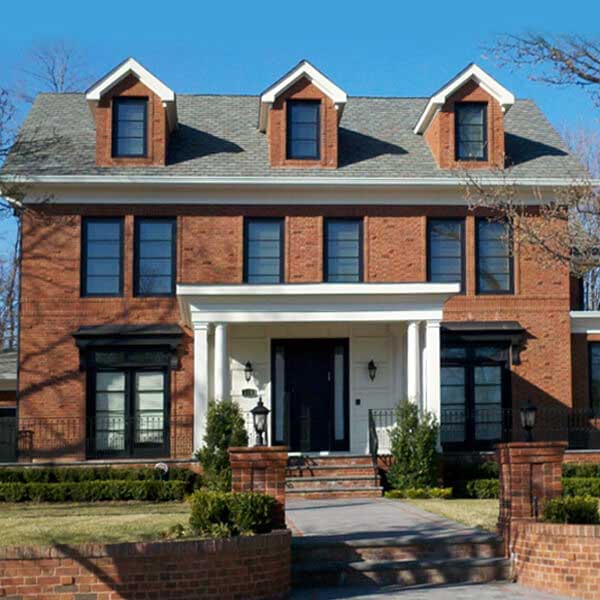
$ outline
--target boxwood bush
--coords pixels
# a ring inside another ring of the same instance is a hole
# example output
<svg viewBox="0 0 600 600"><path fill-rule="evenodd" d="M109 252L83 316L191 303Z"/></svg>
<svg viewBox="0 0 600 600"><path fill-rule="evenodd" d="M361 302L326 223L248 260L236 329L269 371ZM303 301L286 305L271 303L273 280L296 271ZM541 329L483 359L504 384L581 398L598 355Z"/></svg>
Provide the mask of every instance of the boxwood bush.
<svg viewBox="0 0 600 600"><path fill-rule="evenodd" d="M566 496L589 496L599 498L600 496L600 478L596 477L566 477L562 479L563 487L563 494Z"/></svg>
<svg viewBox="0 0 600 600"><path fill-rule="evenodd" d="M597 498L580 496L578 497L563 497L550 500L546 502L543 508L543 520L547 522L569 524L596 524L600 523L600 516Z"/></svg>
<svg viewBox="0 0 600 600"><path fill-rule="evenodd" d="M429 499L433 498L444 499L448 499L452 497L452 488L446 488L433 487L429 488L409 488L392 490L385 492L385 497L392 499L401 499L405 498L414 499Z"/></svg>
<svg viewBox="0 0 600 600"><path fill-rule="evenodd" d="M190 498L191 506L190 527L195 534L204 537L226 537L254 533L269 533L273 527L273 510L275 503L275 499L267 495L253 492L237 493L208 490L198 490Z"/></svg>
<svg viewBox="0 0 600 600"><path fill-rule="evenodd" d="M120 480L105 480L103 481L88 481L53 483L39 482L22 483L18 482L0 483L0 502L86 502L109 501L128 501L132 500L164 502L169 501L180 501L184 499L186 492L186 481Z"/></svg>
<svg viewBox="0 0 600 600"><path fill-rule="evenodd" d="M562 469L564 479L565 478L570 478L574 477L583 478L600 478L600 464L563 464Z"/></svg>

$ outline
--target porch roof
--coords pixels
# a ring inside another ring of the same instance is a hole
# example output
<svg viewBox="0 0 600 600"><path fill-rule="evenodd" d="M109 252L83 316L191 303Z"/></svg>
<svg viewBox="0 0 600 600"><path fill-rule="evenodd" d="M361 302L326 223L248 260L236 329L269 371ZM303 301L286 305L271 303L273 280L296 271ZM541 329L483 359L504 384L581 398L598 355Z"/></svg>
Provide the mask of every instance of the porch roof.
<svg viewBox="0 0 600 600"><path fill-rule="evenodd" d="M444 301L461 290L459 283L317 283L319 284L237 285L205 285L181 284L177 286L177 294L183 321L191 327L196 323L327 322L379 322L441 320Z"/></svg>

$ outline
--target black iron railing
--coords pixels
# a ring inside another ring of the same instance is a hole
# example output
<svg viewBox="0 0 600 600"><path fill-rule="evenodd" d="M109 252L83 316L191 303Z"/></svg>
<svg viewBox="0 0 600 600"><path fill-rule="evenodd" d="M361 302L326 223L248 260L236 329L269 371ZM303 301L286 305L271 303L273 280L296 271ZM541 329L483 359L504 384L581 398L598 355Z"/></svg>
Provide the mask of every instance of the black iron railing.
<svg viewBox="0 0 600 600"><path fill-rule="evenodd" d="M440 426L440 438L444 450L490 450L497 442L526 441L527 435L520 425L520 414L518 409L493 408L478 408L470 413L462 409L443 409L441 413ZM536 424L532 433L534 441L567 441L571 450L600 450L600 412L587 409L572 409L560 407L539 407L536 416ZM369 445L371 454L376 447L378 454L388 454L391 448L390 435L396 421L396 410L393 408L369 410Z"/></svg>

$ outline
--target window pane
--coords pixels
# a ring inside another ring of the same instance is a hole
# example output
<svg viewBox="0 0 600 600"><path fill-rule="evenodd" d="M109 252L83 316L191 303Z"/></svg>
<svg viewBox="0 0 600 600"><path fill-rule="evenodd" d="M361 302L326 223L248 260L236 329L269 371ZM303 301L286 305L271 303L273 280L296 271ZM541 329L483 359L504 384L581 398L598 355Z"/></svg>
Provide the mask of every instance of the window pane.
<svg viewBox="0 0 600 600"><path fill-rule="evenodd" d="M287 106L288 115L287 122L287 158L310 159L318 159L319 155L319 137L320 103L312 101L288 101Z"/></svg>
<svg viewBox="0 0 600 600"><path fill-rule="evenodd" d="M455 105L456 117L456 155L458 160L464 160L473 159L480 160L485 159L486 153L487 117L486 116L486 105L482 103L458 103Z"/></svg>
<svg viewBox="0 0 600 600"><path fill-rule="evenodd" d="M477 286L479 292L509 292L512 288L512 263L510 233L509 226L505 223L492 222L482 219L477 221Z"/></svg>
<svg viewBox="0 0 600 600"><path fill-rule="evenodd" d="M137 272L136 295L172 294L174 288L175 268L174 242L176 226L176 219L136 219L136 268Z"/></svg>
<svg viewBox="0 0 600 600"><path fill-rule="evenodd" d="M278 219L269 220L259 219L247 219L246 225L245 277L247 283L278 283L282 280L281 265L282 239L281 241L282 221Z"/></svg>
<svg viewBox="0 0 600 600"><path fill-rule="evenodd" d="M136 156L143 155L144 151L144 140L140 138L119 138L117 141L116 148L117 156Z"/></svg>
<svg viewBox="0 0 600 600"><path fill-rule="evenodd" d="M361 232L362 222L358 220L328 220L326 224L326 258L327 282L357 282L361 280L360 266L361 262Z"/></svg>
<svg viewBox="0 0 600 600"><path fill-rule="evenodd" d="M294 139L290 140L291 158L316 158L318 153L317 152L317 141L309 141Z"/></svg>
<svg viewBox="0 0 600 600"><path fill-rule="evenodd" d="M120 98L114 101L113 112L114 110L113 127L113 155L118 156L145 156L145 151L147 130L146 123L146 99Z"/></svg>
<svg viewBox="0 0 600 600"><path fill-rule="evenodd" d="M428 224L428 248L429 280L433 282L455 282L462 283L463 275L463 260L462 256L463 248L463 222L459 220L453 220L431 219Z"/></svg>
<svg viewBox="0 0 600 600"><path fill-rule="evenodd" d="M104 451L122 451L125 446L125 372L101 372L96 374L96 385L95 398L96 416L95 420L96 430L95 442L97 450Z"/></svg>
<svg viewBox="0 0 600 600"><path fill-rule="evenodd" d="M135 440L136 444L161 444L164 436L164 421L165 377L163 372L137 372L135 377L135 423L136 429Z"/></svg>
<svg viewBox="0 0 600 600"><path fill-rule="evenodd" d="M121 234L122 230L121 219L100 219L90 218L83 221L84 246L82 253L84 278L82 284L82 293L93 295L116 295L120 294L122 265L121 252Z"/></svg>
<svg viewBox="0 0 600 600"><path fill-rule="evenodd" d="M600 411L600 344L590 344L590 392L591 408L597 411Z"/></svg>

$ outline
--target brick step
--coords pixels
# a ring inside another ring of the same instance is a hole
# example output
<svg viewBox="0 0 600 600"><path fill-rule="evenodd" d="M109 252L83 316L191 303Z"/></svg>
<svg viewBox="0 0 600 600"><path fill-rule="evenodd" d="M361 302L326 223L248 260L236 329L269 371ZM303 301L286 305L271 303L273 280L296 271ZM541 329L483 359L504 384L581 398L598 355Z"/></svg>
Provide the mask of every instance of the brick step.
<svg viewBox="0 0 600 600"><path fill-rule="evenodd" d="M329 465L346 466L350 465L354 466L358 465L369 466L373 466L373 460L371 456L362 454L358 455L347 454L349 455L306 455L290 456L288 459L288 468L296 468L300 466L304 468Z"/></svg>
<svg viewBox="0 0 600 600"><path fill-rule="evenodd" d="M322 465L324 466L296 467L288 467L286 471L286 476L295 478L299 477L308 478L317 477L321 478L330 477L346 477L369 476L373 477L377 474L375 468L371 465Z"/></svg>
<svg viewBox="0 0 600 600"><path fill-rule="evenodd" d="M374 486L338 487L326 486L307 489L291 489L286 487L286 495L291 499L322 499L349 498L382 497L382 488L379 486Z"/></svg>
<svg viewBox="0 0 600 600"><path fill-rule="evenodd" d="M436 585L454 583L477 583L509 579L510 575L510 560L503 558L460 558L456 559L414 560L395 561L393 560L349 561L324 561L296 564L292 564L292 586L299 588L367 584L408 586L425 585Z"/></svg>
<svg viewBox="0 0 600 600"><path fill-rule="evenodd" d="M291 490L308 490L326 487L330 489L379 486L380 481L378 477L371 473L371 475L363 476L324 477L290 477L286 478L286 491Z"/></svg>
<svg viewBox="0 0 600 600"><path fill-rule="evenodd" d="M482 558L496 558L502 556L502 544L500 539L492 534L468 532L464 534L421 536L410 535L391 538L379 538L362 540L328 541L310 537L296 538L293 542L293 564L312 563L318 561L326 561L357 562L357 560L372 561L382 560L386 561Z"/></svg>

